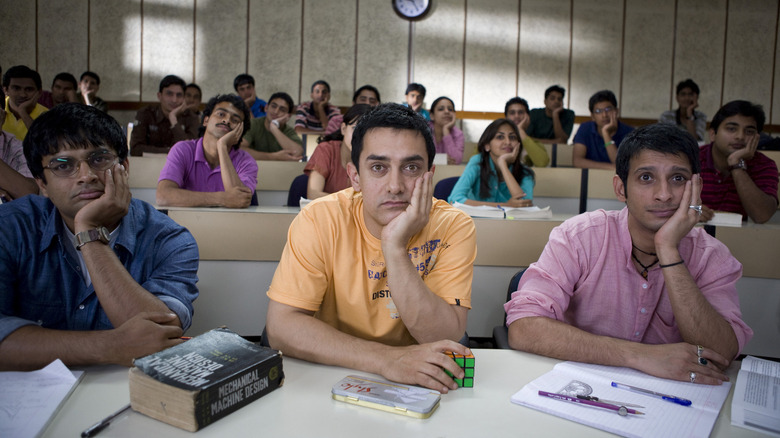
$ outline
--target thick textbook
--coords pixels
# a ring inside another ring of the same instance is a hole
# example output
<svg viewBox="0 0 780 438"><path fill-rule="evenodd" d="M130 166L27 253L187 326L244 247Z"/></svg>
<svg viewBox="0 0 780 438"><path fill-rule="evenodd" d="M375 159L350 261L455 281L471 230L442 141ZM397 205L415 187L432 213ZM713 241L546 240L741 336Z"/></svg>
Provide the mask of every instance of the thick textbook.
<svg viewBox="0 0 780 438"><path fill-rule="evenodd" d="M731 407L731 424L737 426L780 437L780 363L748 356L743 359L737 378L735 390Z"/></svg>
<svg viewBox="0 0 780 438"><path fill-rule="evenodd" d="M218 328L176 346L136 360L129 372L130 403L134 410L188 431L195 431L212 423L283 385L284 377L281 353L245 340L235 333L225 328Z"/></svg>

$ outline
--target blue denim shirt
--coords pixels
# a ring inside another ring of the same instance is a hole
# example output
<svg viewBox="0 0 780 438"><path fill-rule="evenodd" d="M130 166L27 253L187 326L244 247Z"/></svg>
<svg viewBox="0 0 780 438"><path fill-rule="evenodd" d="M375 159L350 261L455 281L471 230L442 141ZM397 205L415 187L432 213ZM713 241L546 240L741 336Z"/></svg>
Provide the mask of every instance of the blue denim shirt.
<svg viewBox="0 0 780 438"><path fill-rule="evenodd" d="M61 330L104 330L114 328L101 306L92 285L86 286L80 271L80 264L63 245L70 245L60 214L48 198L31 195L0 206L0 342L8 335L22 326L36 324L45 328ZM190 327L193 310L192 302L199 295L196 287L199 256L196 242L188 231L143 201L132 199L126 216L122 220L112 247L119 259L135 281L166 304L179 318L184 329Z"/></svg>

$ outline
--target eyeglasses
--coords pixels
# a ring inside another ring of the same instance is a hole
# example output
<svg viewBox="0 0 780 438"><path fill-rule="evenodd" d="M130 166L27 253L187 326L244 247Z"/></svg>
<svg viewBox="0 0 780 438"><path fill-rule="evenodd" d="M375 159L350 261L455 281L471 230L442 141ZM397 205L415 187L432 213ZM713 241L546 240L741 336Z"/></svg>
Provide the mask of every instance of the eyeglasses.
<svg viewBox="0 0 780 438"><path fill-rule="evenodd" d="M607 107L599 109L594 109L593 112L594 114L609 113L616 110L615 109L615 108L611 106L610 106L608 107Z"/></svg>
<svg viewBox="0 0 780 438"><path fill-rule="evenodd" d="M104 150L92 152L86 159L79 159L71 157L59 157L52 159L46 168L52 171L56 176L63 177L69 177L75 175L80 168L81 162L86 162L91 169L95 171L105 171L118 162L116 155Z"/></svg>

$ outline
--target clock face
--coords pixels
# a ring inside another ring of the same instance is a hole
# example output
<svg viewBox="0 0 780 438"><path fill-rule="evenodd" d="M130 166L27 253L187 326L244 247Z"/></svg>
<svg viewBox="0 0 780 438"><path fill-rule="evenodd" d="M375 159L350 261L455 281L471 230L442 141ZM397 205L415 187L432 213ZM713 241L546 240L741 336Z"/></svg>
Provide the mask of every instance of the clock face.
<svg viewBox="0 0 780 438"><path fill-rule="evenodd" d="M430 10L431 4L431 0L393 0L393 8L397 14L406 19L412 20L421 18Z"/></svg>

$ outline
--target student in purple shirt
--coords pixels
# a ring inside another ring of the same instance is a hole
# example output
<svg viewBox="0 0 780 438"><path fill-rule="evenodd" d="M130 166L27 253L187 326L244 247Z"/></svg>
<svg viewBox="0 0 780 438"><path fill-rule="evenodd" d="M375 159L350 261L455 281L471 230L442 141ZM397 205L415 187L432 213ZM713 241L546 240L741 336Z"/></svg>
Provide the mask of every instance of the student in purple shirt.
<svg viewBox="0 0 780 438"><path fill-rule="evenodd" d="M240 97L231 94L216 96L209 101L204 110L201 131L203 137L193 140L181 141L172 147L159 177L156 195L156 203L163 206L210 207L244 208L248 207L257 184L257 163L246 151L239 149L240 140L249 128L250 114L248 108Z"/></svg>

